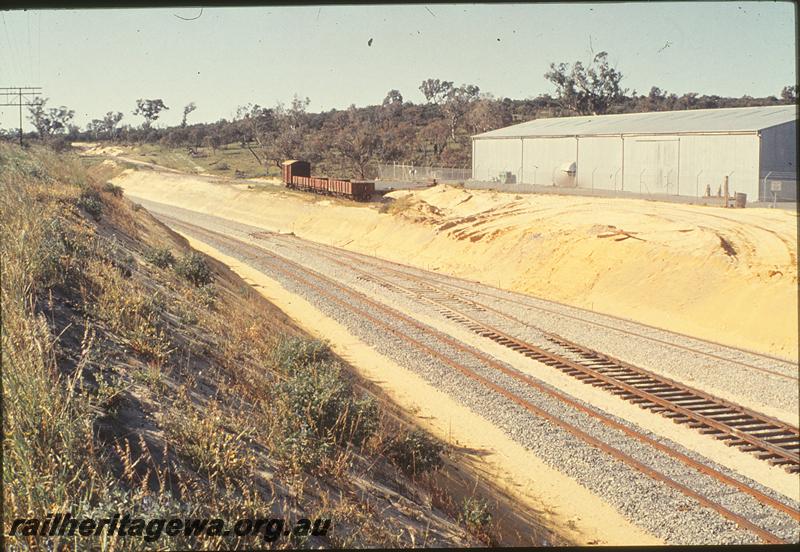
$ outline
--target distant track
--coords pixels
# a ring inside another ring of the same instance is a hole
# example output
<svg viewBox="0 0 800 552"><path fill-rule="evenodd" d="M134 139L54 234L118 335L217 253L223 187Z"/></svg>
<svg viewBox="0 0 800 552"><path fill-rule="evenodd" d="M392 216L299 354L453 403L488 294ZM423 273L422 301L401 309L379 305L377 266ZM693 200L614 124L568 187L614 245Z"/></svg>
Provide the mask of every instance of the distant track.
<svg viewBox="0 0 800 552"><path fill-rule="evenodd" d="M405 277L420 278L423 271L428 285L444 286L477 295L481 295L512 304L523 304L527 307L558 316L579 321L586 324L647 340L709 358L735 364L759 372L766 373L792 381L799 381L798 376L776 371L709 351L676 343L657 337L611 325L587 318L537 305L536 301L545 302L561 308L577 309L572 306L546 299L529 297L523 294L505 290L499 290L514 295L514 299L483 289L475 289L475 282L447 274L447 280L459 280L472 285L461 285L442 280L440 275L436 273L344 249L339 247L319 244L303 239L303 243L320 250L335 249L337 254L374 266L378 269L397 273ZM744 349L739 349L726 345L669 330L669 333L707 344L714 347L728 349L794 367L795 365L786 359ZM611 318L627 324L633 324L664 333L664 329L602 313L603 317ZM476 299L472 302L507 317L508 315ZM264 232L264 235L287 237L281 234ZM528 326L527 322L516 320ZM491 287L484 284L480 285L484 287Z"/></svg>

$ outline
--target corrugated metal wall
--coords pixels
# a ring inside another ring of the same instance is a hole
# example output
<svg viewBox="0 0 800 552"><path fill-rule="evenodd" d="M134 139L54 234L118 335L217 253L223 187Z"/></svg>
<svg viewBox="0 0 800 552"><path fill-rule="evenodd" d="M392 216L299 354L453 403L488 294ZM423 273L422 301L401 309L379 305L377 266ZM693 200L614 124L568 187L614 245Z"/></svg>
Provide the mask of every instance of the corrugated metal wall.
<svg viewBox="0 0 800 552"><path fill-rule="evenodd" d="M521 168L522 141L518 139L483 139L474 141L473 178L477 180L488 181L498 177L501 172L510 171L519 179Z"/></svg>
<svg viewBox="0 0 800 552"><path fill-rule="evenodd" d="M751 202L759 199L759 138L756 133L744 134L629 136L532 138L474 139L473 179L490 181L506 170L512 172L521 184L552 185L554 173L566 162L577 162L577 187L618 190L645 194L703 196L707 184L714 196L727 174L730 193L745 192ZM786 139L791 131L791 144L795 144L793 130L764 134L763 151L776 150L775 143L787 144ZM774 152L774 159L787 159L787 152ZM773 160L773 166L780 164Z"/></svg>
<svg viewBox="0 0 800 552"><path fill-rule="evenodd" d="M777 198L796 201L798 196L797 181L797 148L796 121L763 130L761 134L760 167L760 187L762 200L768 201L774 199L769 180L781 180L783 184L781 191L777 193Z"/></svg>
<svg viewBox="0 0 800 552"><path fill-rule="evenodd" d="M682 136L680 157L681 171L679 195L703 196L705 192L706 184L710 186L712 195L716 195L719 188L723 183L725 175L729 177L729 194L738 192L747 193L749 201L758 201L758 194L759 139L757 133L743 135L714 135Z"/></svg>
<svg viewBox="0 0 800 552"><path fill-rule="evenodd" d="M523 142L523 167L522 182L540 185L549 185L553 184L555 172L565 163L575 162L577 155L577 141L575 137L558 137L554 138L526 138Z"/></svg>
<svg viewBox="0 0 800 552"><path fill-rule="evenodd" d="M623 190L637 193L650 194L678 195L680 143L678 136L661 136L657 137L624 137L624 175Z"/></svg>
<svg viewBox="0 0 800 552"><path fill-rule="evenodd" d="M623 160L622 151L622 139L618 136L612 137L580 137L578 143L578 149L579 159L576 178L577 186L582 188L597 189L620 190L622 186L622 166Z"/></svg>

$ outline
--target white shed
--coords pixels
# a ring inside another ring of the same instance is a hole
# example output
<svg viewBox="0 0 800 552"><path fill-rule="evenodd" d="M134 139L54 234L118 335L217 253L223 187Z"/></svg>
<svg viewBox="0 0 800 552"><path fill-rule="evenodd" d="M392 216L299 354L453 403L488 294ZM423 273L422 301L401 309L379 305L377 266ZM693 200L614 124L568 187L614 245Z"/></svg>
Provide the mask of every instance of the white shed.
<svg viewBox="0 0 800 552"><path fill-rule="evenodd" d="M779 198L797 199L796 133L797 105L692 110L540 119L472 136L472 179L480 181L493 181L502 173L511 172L518 184L551 185L569 181L560 172L574 162L576 171L572 182L576 187L625 191L637 193L691 196L704 196L707 186L714 196L728 175L730 193L745 192L750 201L772 199L770 180L784 179Z"/></svg>

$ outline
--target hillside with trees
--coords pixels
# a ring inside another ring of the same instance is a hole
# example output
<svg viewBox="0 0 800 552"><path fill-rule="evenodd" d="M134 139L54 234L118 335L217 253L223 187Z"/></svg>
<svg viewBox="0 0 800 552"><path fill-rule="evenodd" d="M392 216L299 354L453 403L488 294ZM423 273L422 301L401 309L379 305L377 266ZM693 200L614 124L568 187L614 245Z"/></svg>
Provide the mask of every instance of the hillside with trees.
<svg viewBox="0 0 800 552"><path fill-rule="evenodd" d="M287 158L300 158L310 160L320 172L344 177L371 178L375 176L377 163L406 163L422 166L470 167L471 161L470 136L509 125L545 117L552 117L789 104L797 102L797 86L785 86L778 96L733 98L689 92L679 95L654 86L646 94L622 87L623 73L609 65L607 52L599 52L590 63L552 63L544 76L554 86L554 92L525 99L498 98L474 85L432 78L424 80L418 88L425 100L422 104L408 101L400 90L390 89L379 104L313 113L308 111L311 99L296 95L286 104L281 102L271 107L253 103L238 107L232 120L222 119L212 123L188 123L187 116L197 108L193 101L184 106L181 124L160 129L155 124L162 112L169 109L162 99L138 99L131 115L143 118L141 122L127 121L122 112L112 112L92 121L82 130L71 122L74 112L65 106L46 108L47 98L30 108L29 119L36 130L28 139L37 139L62 149L74 140L111 141L127 144L159 144L168 148L182 148L197 156L199 149L240 148L249 151L266 172ZM0 129L6 139L15 139L16 131Z"/></svg>

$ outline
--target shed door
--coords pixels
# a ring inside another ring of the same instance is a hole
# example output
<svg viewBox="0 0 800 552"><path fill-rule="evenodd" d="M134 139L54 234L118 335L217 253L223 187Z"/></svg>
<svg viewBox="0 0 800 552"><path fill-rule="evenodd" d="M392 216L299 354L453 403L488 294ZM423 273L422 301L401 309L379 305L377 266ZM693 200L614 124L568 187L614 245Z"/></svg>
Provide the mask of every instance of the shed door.
<svg viewBox="0 0 800 552"><path fill-rule="evenodd" d="M679 161L679 141L674 138L668 139L626 139L625 164L625 190L647 194L670 194L674 195L678 193Z"/></svg>

